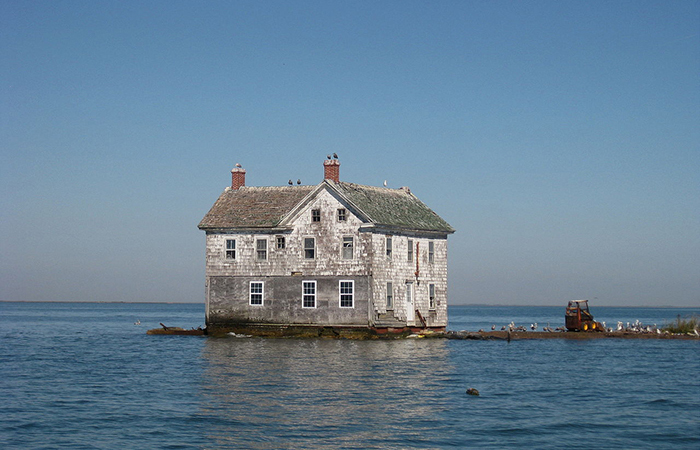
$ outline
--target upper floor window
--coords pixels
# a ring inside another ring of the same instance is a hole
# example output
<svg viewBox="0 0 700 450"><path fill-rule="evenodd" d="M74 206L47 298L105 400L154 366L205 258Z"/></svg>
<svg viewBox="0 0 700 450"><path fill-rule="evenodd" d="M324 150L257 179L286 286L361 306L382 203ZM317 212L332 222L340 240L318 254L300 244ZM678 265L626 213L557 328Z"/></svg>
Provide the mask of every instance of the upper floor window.
<svg viewBox="0 0 700 450"><path fill-rule="evenodd" d="M342 259L353 259L353 255L354 239L352 236L344 236L342 244Z"/></svg>
<svg viewBox="0 0 700 450"><path fill-rule="evenodd" d="M256 241L257 259L258 260L267 260L267 239L257 239Z"/></svg>
<svg viewBox="0 0 700 450"><path fill-rule="evenodd" d="M316 281L302 281L302 308L316 308Z"/></svg>
<svg viewBox="0 0 700 450"><path fill-rule="evenodd" d="M263 305L264 289L264 282L260 281L250 281L249 298L249 305Z"/></svg>
<svg viewBox="0 0 700 450"><path fill-rule="evenodd" d="M226 239L225 250L225 259L236 259L236 240L234 239Z"/></svg>
<svg viewBox="0 0 700 450"><path fill-rule="evenodd" d="M436 293L435 284L429 284L429 309L435 309L436 307Z"/></svg>
<svg viewBox="0 0 700 450"><path fill-rule="evenodd" d="M341 308L352 308L354 305L354 281L351 280L347 281L339 281L339 290L340 296L339 300Z"/></svg>
<svg viewBox="0 0 700 450"><path fill-rule="evenodd" d="M386 245L385 243L386 249L386 255L388 259L391 259L392 257L393 246L392 237L387 235L386 240Z"/></svg>
<svg viewBox="0 0 700 450"><path fill-rule="evenodd" d="M285 237L283 236L279 236L276 238L277 244L277 249L282 249L286 248L286 244Z"/></svg>
<svg viewBox="0 0 700 450"><path fill-rule="evenodd" d="M342 208L341 208L337 210L338 217L338 221L340 222L344 222L347 220L347 216L346 209Z"/></svg>
<svg viewBox="0 0 700 450"><path fill-rule="evenodd" d="M388 310L392 310L394 306L393 303L393 283L391 282L387 282L386 289L386 307Z"/></svg>
<svg viewBox="0 0 700 450"><path fill-rule="evenodd" d="M314 259L315 257L315 238L304 238L304 258L307 259Z"/></svg>
<svg viewBox="0 0 700 450"><path fill-rule="evenodd" d="M314 209L311 211L312 221L313 222L320 222L321 220L321 213L320 209Z"/></svg>
<svg viewBox="0 0 700 450"><path fill-rule="evenodd" d="M434 243L433 241L429 241L428 246L428 261L429 263L433 263L434 261Z"/></svg>
<svg viewBox="0 0 700 450"><path fill-rule="evenodd" d="M413 261L413 240L409 239L408 242L408 261L411 262Z"/></svg>

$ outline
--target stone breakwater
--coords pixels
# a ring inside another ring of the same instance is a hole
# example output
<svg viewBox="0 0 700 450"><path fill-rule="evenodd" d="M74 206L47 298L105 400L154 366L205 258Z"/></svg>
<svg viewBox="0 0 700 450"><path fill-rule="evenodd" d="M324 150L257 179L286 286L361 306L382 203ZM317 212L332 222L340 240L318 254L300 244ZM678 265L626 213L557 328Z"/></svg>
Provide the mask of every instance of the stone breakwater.
<svg viewBox="0 0 700 450"><path fill-rule="evenodd" d="M673 334L668 332L614 331L603 332L533 331L510 330L502 331L439 331L408 329L395 330L391 333L378 334L372 330L364 328L349 329L330 327L248 327L244 329L228 330L216 330L196 329L186 330L181 328L163 326L156 329L148 330L146 334L159 335L208 335L218 337L252 337L277 338L317 338L366 340L371 339L408 339L412 338L427 339L480 340L500 340L567 339L579 340L612 338L623 339L700 339L697 334Z"/></svg>

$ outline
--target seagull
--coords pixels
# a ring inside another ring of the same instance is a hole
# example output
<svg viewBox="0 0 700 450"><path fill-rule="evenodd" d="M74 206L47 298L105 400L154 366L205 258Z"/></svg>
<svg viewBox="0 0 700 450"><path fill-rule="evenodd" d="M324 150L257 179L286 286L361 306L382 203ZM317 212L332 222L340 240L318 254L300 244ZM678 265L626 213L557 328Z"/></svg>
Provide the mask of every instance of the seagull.
<svg viewBox="0 0 700 450"><path fill-rule="evenodd" d="M242 167L240 163L236 163L235 166L236 168L240 168Z"/></svg>
<svg viewBox="0 0 700 450"><path fill-rule="evenodd" d="M301 185L301 181L299 178L297 181L297 185Z"/></svg>
<svg viewBox="0 0 700 450"><path fill-rule="evenodd" d="M494 325L496 324L492 325L491 329L492 331L496 329L496 325Z"/></svg>
<svg viewBox="0 0 700 450"><path fill-rule="evenodd" d="M384 180L383 185L385 187L387 187L387 180Z"/></svg>
<svg viewBox="0 0 700 450"><path fill-rule="evenodd" d="M139 325L141 324L140 320L136 319L138 320L133 324L135 325Z"/></svg>
<svg viewBox="0 0 700 450"><path fill-rule="evenodd" d="M538 327L538 324L536 323L533 324L532 323L530 327L532 331L536 331Z"/></svg>
<svg viewBox="0 0 700 450"><path fill-rule="evenodd" d="M338 159L338 157L337 153L333 153L333 157L334 159Z"/></svg>
<svg viewBox="0 0 700 450"><path fill-rule="evenodd" d="M331 159L331 155L327 155L327 159L330 160Z"/></svg>
<svg viewBox="0 0 700 450"><path fill-rule="evenodd" d="M290 186L294 184L293 183L291 179L290 180L289 178L288 183Z"/></svg>

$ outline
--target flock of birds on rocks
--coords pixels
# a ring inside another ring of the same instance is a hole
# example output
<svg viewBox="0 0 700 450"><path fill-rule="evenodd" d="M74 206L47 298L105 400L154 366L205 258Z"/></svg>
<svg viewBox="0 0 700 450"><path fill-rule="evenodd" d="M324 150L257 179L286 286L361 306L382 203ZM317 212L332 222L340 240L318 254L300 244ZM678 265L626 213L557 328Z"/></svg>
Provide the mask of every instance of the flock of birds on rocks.
<svg viewBox="0 0 700 450"><path fill-rule="evenodd" d="M637 319L634 323L618 321L615 327L608 327L604 321L602 322L603 328L606 332L637 333L646 333L667 334L671 333L656 326L658 324L649 325L645 325ZM521 332L527 332L528 328L522 325L516 326L513 321L508 324L500 327L500 331ZM564 332L568 330L564 327L551 328L549 324L540 328L542 332ZM529 326L530 331L538 331L539 325L536 321ZM497 325L491 325L491 331L497 331ZM700 334L696 328L693 334L700 337ZM479 332L485 332L485 329L479 329Z"/></svg>
<svg viewBox="0 0 700 450"><path fill-rule="evenodd" d="M523 332L528 331L526 327L521 325L517 327L513 321L507 325L503 325L500 329L500 331ZM551 328L548 322L548 325L541 328L542 332L555 332L566 331L566 328L564 327ZM529 326L531 331L537 331L540 325L536 322ZM492 324L491 331L497 331L497 326ZM484 332L484 329L480 329L479 332Z"/></svg>

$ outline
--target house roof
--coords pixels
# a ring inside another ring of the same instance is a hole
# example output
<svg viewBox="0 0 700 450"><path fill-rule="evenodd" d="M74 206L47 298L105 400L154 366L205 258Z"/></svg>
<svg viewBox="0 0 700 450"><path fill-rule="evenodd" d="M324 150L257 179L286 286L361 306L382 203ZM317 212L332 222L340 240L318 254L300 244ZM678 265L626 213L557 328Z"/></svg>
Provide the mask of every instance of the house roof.
<svg viewBox="0 0 700 450"><path fill-rule="evenodd" d="M325 180L318 185L314 186L257 187L244 186L236 190L227 188L199 224L199 229L231 229L269 228L279 226L288 215L314 198L316 193L324 188L328 189L361 215L363 220L376 226L400 230L425 231L451 233L455 231L451 226L422 202L406 188L392 189Z"/></svg>
<svg viewBox="0 0 700 450"><path fill-rule="evenodd" d="M411 230L432 231L451 233L455 231L450 225L410 192L409 188L392 189L381 187L376 187L344 182L337 183L329 181L345 198L367 215L368 220L378 226Z"/></svg>
<svg viewBox="0 0 700 450"><path fill-rule="evenodd" d="M258 187L244 186L235 190L227 187L199 224L199 229L222 228L264 228L277 226L283 217L313 190L315 186Z"/></svg>

